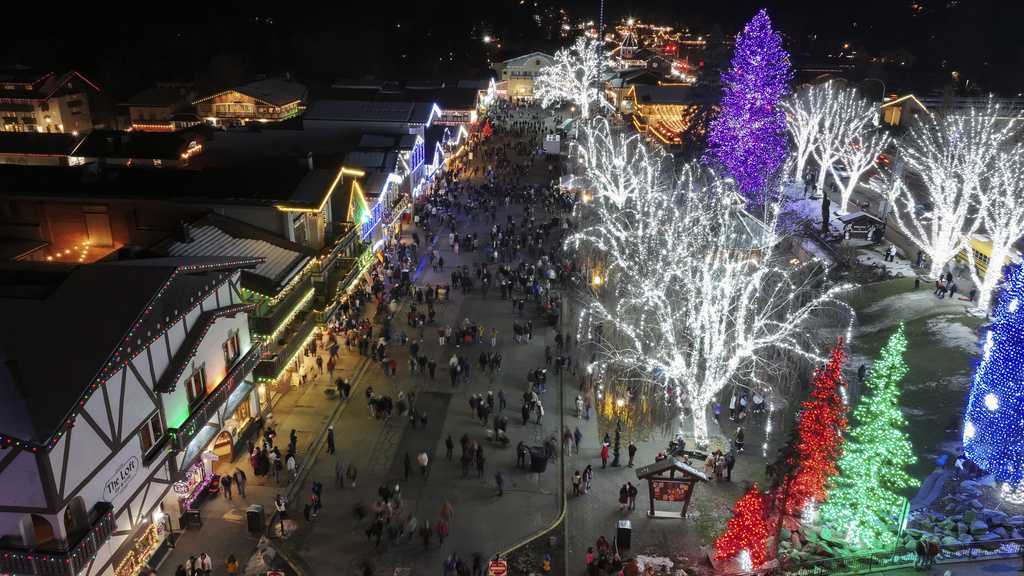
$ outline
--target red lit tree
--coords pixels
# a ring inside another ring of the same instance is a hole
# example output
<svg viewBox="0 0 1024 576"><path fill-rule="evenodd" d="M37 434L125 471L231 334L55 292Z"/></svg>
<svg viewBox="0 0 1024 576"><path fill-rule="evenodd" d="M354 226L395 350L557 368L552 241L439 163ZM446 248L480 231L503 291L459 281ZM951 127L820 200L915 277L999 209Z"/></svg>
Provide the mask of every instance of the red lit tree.
<svg viewBox="0 0 1024 576"><path fill-rule="evenodd" d="M829 478L837 473L836 463L841 453L844 431L847 425L847 408L839 393L839 386L843 385L842 368L846 358L841 339L833 350L828 364L815 372L809 399L803 403L798 430L798 437L793 466L795 473L788 485L789 493L785 499L787 514L799 515L809 501L820 502L826 498L826 485Z"/></svg>
<svg viewBox="0 0 1024 576"><path fill-rule="evenodd" d="M715 542L715 556L716 560L738 559L742 569L750 570L761 565L767 560L768 552L767 546L769 535L768 502L769 498L759 490L755 483L746 494L735 503L733 517L729 520L726 530Z"/></svg>

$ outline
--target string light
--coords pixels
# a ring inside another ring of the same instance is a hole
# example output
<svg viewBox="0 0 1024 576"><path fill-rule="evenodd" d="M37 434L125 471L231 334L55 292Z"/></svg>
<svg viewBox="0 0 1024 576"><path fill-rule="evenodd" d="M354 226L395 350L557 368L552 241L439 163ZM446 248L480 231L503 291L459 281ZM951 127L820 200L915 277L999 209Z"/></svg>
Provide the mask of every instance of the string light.
<svg viewBox="0 0 1024 576"><path fill-rule="evenodd" d="M544 109L556 103L571 103L576 109L580 118L584 120L589 118L594 107L603 108L609 107L601 89L600 66L604 56L601 42L581 35L570 47L560 49L555 53L553 63L540 69L534 81L534 95Z"/></svg>
<svg viewBox="0 0 1024 576"><path fill-rule="evenodd" d="M158 340L164 338L164 333L179 320L198 308L208 295L215 292L228 283L237 268L257 265L263 262L263 258L237 258L226 262L213 264L190 264L176 267L152 298L122 340L119 346L115 349L101 368L98 374L82 393L75 405L64 418L53 433L42 442L35 442L0 433L0 448L14 447L35 452L52 449L66 432L72 428L79 413L85 406L91 396L139 353ZM214 281L201 288L198 295L190 300L194 305L164 321L157 322L157 326L163 326L165 330L158 330L156 335L143 341L135 335L160 300L179 275L191 274L222 271Z"/></svg>
<svg viewBox="0 0 1024 576"><path fill-rule="evenodd" d="M1011 150L1000 152L994 160L993 169L986 186L987 192L980 197L980 212L990 250L987 265L980 277L974 261L975 253L972 246L966 246L965 250L971 263L969 267L974 283L978 290L978 309L988 312L993 292L1003 279L1004 265L1015 251L1014 246L1024 235L1024 206L1022 184L1024 180L1024 150L1021 145L1016 145Z"/></svg>
<svg viewBox="0 0 1024 576"><path fill-rule="evenodd" d="M745 572L750 571L764 564L768 557L767 541L769 537L768 512L768 497L760 491L756 483L736 503L733 510L733 516L728 522L726 530L715 542L715 559L725 560L740 557L741 569Z"/></svg>
<svg viewBox="0 0 1024 576"><path fill-rule="evenodd" d="M901 324L882 349L866 382L866 393L854 411L855 424L849 431L838 465L840 474L832 478L826 500L820 511L823 523L844 535L849 544L870 549L891 546L895 541L894 528L904 499L899 493L919 483L906 472L906 467L917 460L905 429L907 424L899 405L900 383L908 371L903 356L907 348L905 329Z"/></svg>
<svg viewBox="0 0 1024 576"><path fill-rule="evenodd" d="M625 136L612 131L604 118L597 118L582 128L577 153L595 199L580 209L586 211L579 230L568 238L566 247L589 257L602 272L602 296L584 306L579 323L579 337L584 341L592 339L591 327L601 323L605 331L596 339L597 353L591 369L627 372L640 384L656 386L668 402L691 410L695 440L702 446L708 441L707 406L728 383L747 378L761 382L781 365L763 354L770 349L783 350L819 363L824 360L805 336L809 322L825 308L841 309L852 321L848 306L836 299L847 285L816 288L826 266L816 260L794 268L773 266L771 255L779 240L773 220L762 224L743 211L732 180L721 178L699 163L687 163L676 175L661 148L647 148L635 135Z"/></svg>
<svg viewBox="0 0 1024 576"><path fill-rule="evenodd" d="M782 166L787 154L786 119L779 102L789 93L789 81L794 77L788 54L783 48L781 36L773 29L766 11L761 9L737 37L731 69L722 75L723 94L720 113L711 123L708 141L709 155L723 165L736 180L744 197L754 205L762 205L769 196L770 184Z"/></svg>
<svg viewBox="0 0 1024 576"><path fill-rule="evenodd" d="M975 371L967 402L963 440L966 456L982 469L992 473L996 481L1002 484L1003 497L1014 502L1022 500L1021 484L1024 479L1024 453L1020 449L1024 436L1024 351L1024 309L1021 305L1024 300L1024 269L1018 264L1008 270L1005 285L993 315L993 320L985 335L982 358Z"/></svg>
<svg viewBox="0 0 1024 576"><path fill-rule="evenodd" d="M966 239L977 231L983 219L976 217L976 206L981 200L1000 148L1007 144L1016 132L1017 124L1000 119L999 108L990 97L986 109L971 108L967 114L925 115L910 127L906 143L901 149L901 155L907 167L888 186L887 195L896 212L895 222L903 235L928 256L930 263L929 276L937 279L944 268L967 244ZM926 201L931 205L928 210L918 209L918 201ZM913 181L907 181L907 174L914 174Z"/></svg>
<svg viewBox="0 0 1024 576"><path fill-rule="evenodd" d="M842 451L843 433L847 426L846 407L837 391L843 386L842 369L846 357L841 340L834 349L827 365L815 372L809 400L803 402L797 433L797 440L795 456L796 472L789 484L787 503L787 512L792 515L799 515L810 505L825 500L827 480L837 473L836 461Z"/></svg>

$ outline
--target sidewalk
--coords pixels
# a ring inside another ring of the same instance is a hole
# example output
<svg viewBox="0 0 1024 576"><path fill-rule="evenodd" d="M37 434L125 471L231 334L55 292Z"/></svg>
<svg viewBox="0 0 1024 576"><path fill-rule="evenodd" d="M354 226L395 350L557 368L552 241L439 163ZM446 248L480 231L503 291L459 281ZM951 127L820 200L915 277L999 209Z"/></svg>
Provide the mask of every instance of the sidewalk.
<svg viewBox="0 0 1024 576"><path fill-rule="evenodd" d="M246 496L242 497L234 485L232 489L233 497L230 501L223 494L203 500L198 505L204 522L200 530L187 530L180 534L174 549L165 557L158 571L159 576L172 576L178 565L203 552L210 554L215 566L215 572L221 571L228 556L233 553L243 567L255 548L259 538L248 533L246 523L246 508L253 504L263 505L267 522L271 520L274 510L273 500L277 494L285 494L290 486L282 472L282 483L275 482L272 476L258 477L253 471L247 454L242 453L230 466L220 462L215 463L218 473L240 469L247 475ZM295 428L298 439L297 450L300 466L305 464L312 443L323 431L336 410L343 409L346 403L326 396L325 389L334 388L330 375L325 372L297 387L289 386L276 402L269 418L265 415L266 424L275 426L278 436L278 445L286 448L290 431ZM334 374L335 378L353 379L368 359L353 351L347 351L342 347ZM253 436L252 442L261 442L261 437ZM349 400L359 401L354 394ZM326 354L322 352L326 366Z"/></svg>

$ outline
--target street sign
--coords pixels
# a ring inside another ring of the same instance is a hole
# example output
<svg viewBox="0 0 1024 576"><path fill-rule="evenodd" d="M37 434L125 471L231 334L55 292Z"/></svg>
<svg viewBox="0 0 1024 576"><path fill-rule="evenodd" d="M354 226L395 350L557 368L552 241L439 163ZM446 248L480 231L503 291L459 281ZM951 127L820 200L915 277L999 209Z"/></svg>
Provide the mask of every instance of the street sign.
<svg viewBox="0 0 1024 576"><path fill-rule="evenodd" d="M508 572L508 566L507 561L503 560L494 560L489 563L488 572L489 576L507 576Z"/></svg>

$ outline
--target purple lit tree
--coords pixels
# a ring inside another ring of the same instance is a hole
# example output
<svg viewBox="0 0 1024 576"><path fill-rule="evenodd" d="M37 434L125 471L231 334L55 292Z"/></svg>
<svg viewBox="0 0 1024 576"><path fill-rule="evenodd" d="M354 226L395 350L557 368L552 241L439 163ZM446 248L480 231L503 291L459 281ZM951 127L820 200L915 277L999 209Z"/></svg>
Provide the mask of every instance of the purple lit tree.
<svg viewBox="0 0 1024 576"><path fill-rule="evenodd" d="M783 49L781 37L772 27L766 11L761 9L738 36L730 70L722 74L723 94L720 111L710 126L708 152L713 160L723 165L735 179L749 205L762 205L774 198L776 191L771 190L785 160L787 152L786 117L780 103L790 92L789 83L793 75L788 53Z"/></svg>

